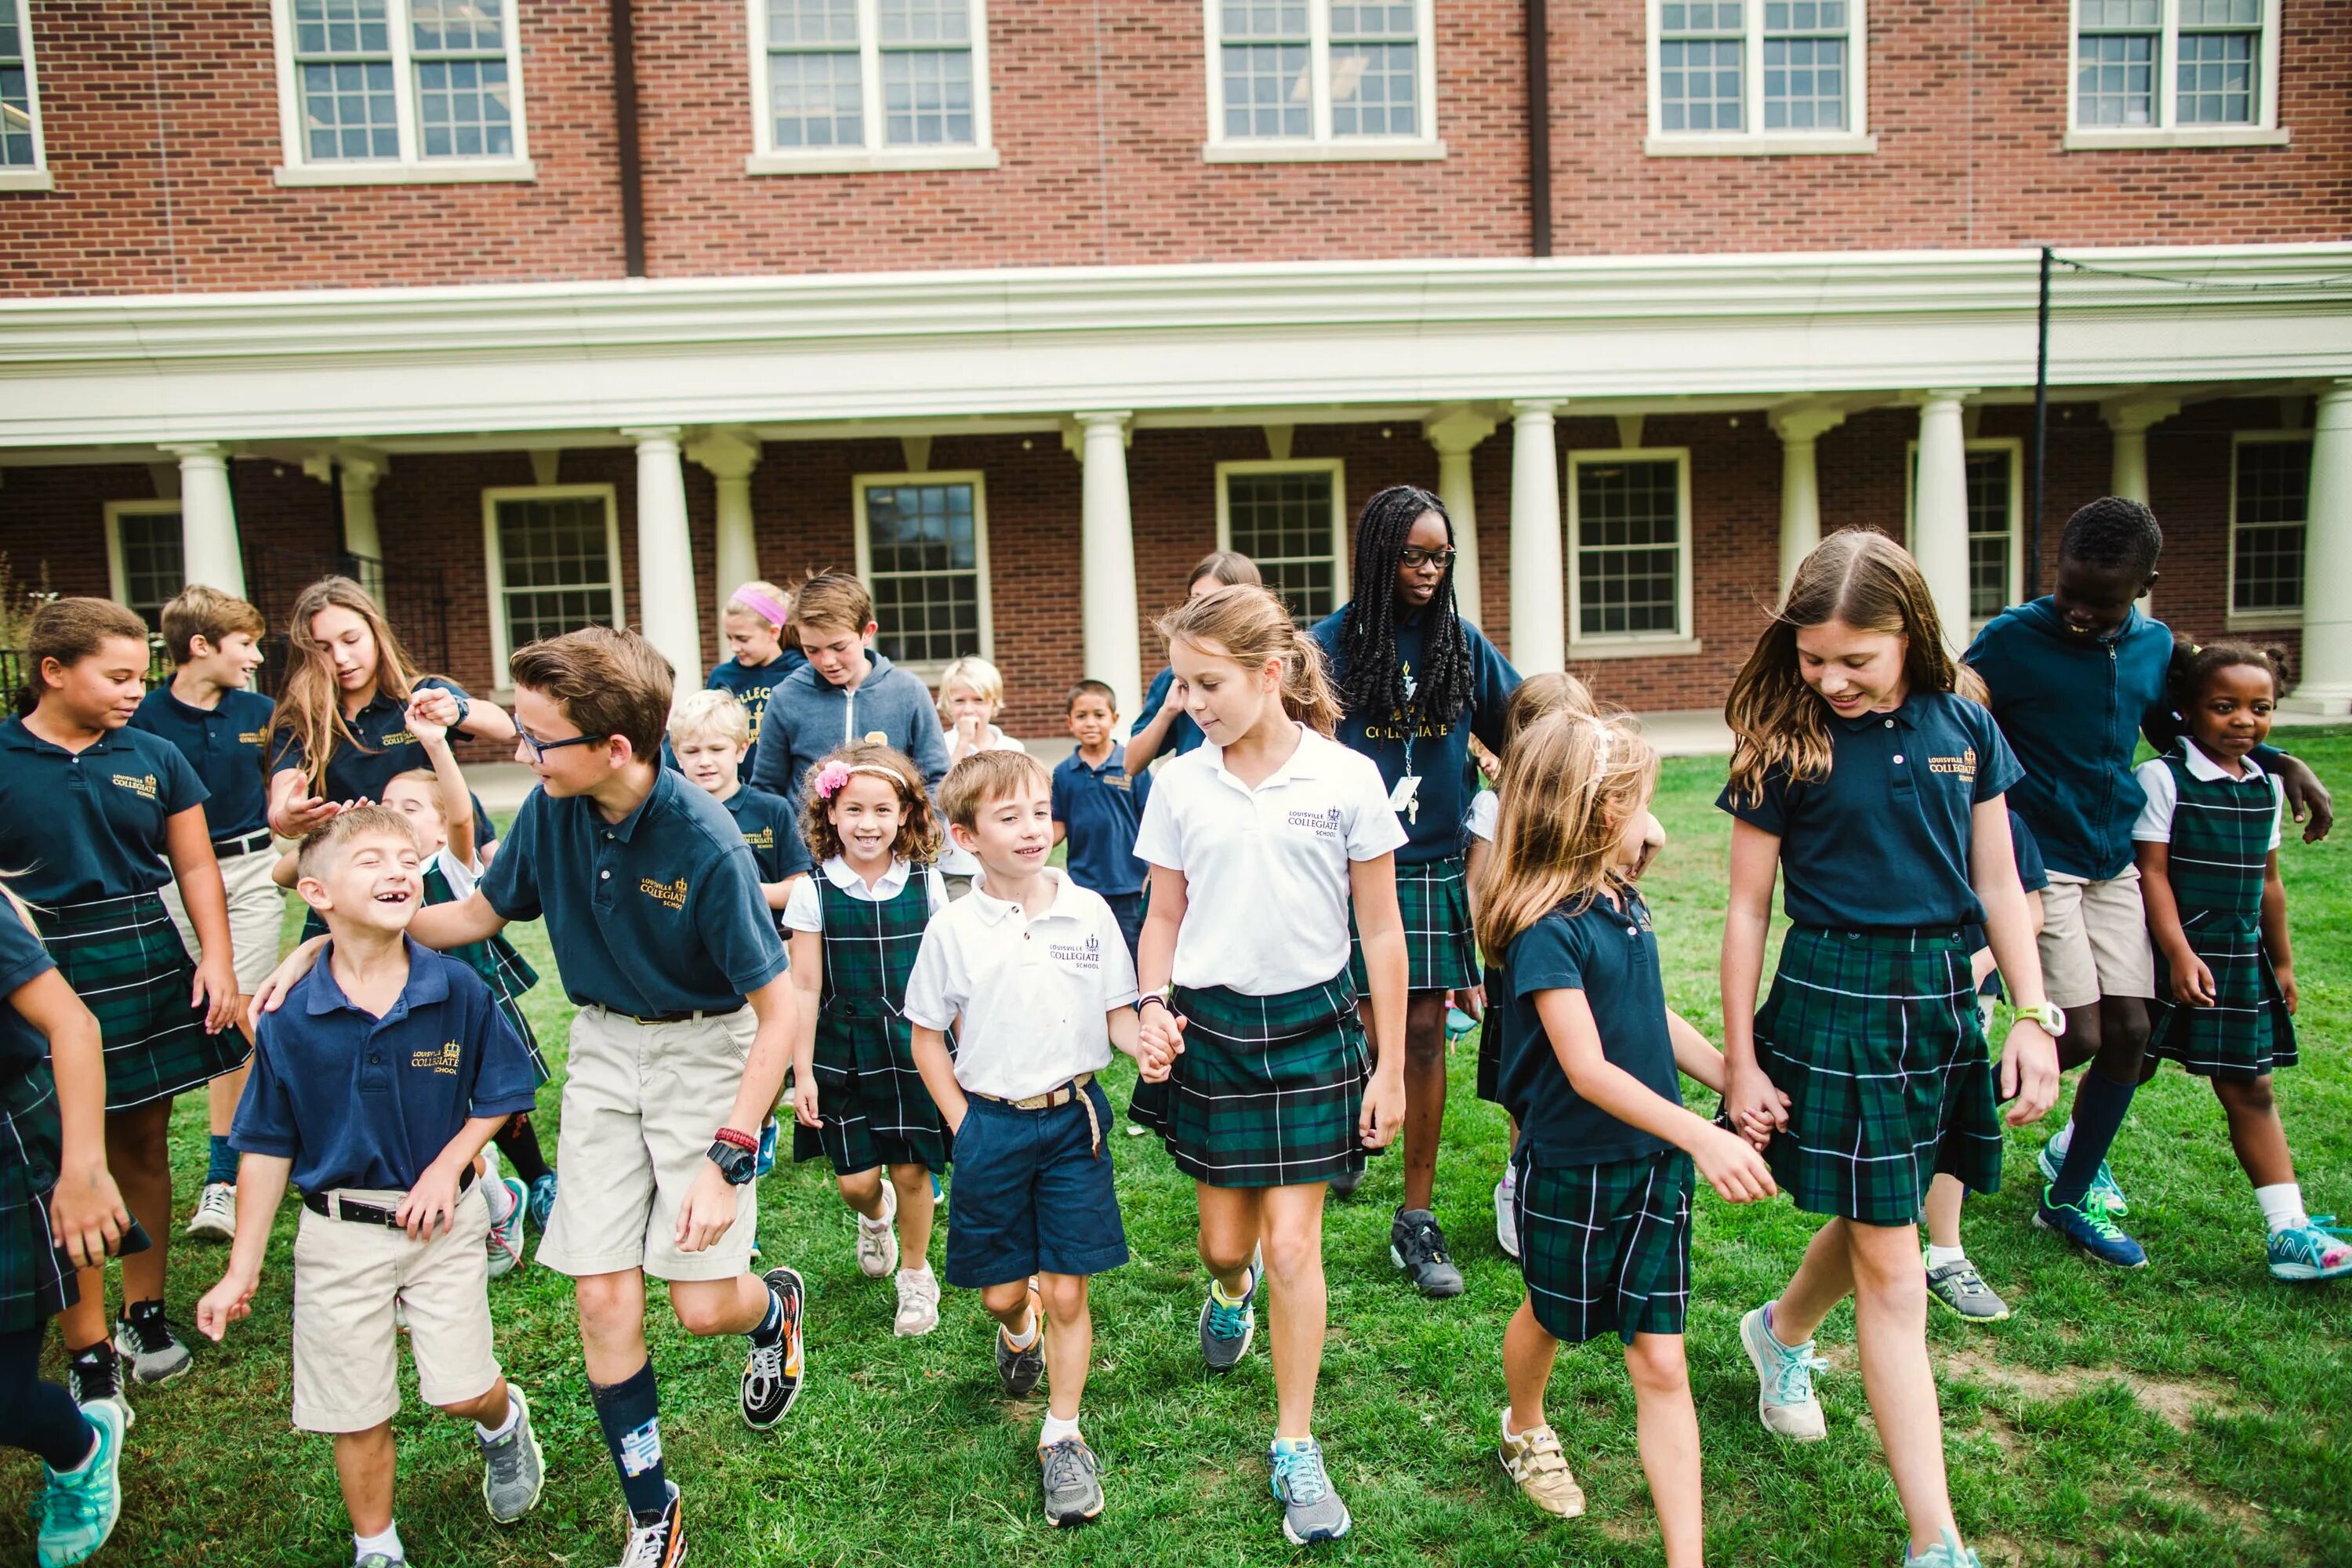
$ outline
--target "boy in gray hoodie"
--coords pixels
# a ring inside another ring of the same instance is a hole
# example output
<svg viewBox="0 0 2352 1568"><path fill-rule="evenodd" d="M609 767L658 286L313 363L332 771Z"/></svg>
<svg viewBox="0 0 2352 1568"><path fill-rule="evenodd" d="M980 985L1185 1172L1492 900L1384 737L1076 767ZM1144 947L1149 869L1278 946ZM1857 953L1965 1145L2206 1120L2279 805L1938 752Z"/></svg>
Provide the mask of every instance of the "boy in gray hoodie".
<svg viewBox="0 0 2352 1568"><path fill-rule="evenodd" d="M809 768L841 744L862 740L892 746L915 762L934 795L948 769L949 756L929 691L921 679L895 667L871 647L877 629L871 596L862 581L845 573L824 573L810 578L795 595L793 617L809 662L772 689L763 721L751 784L786 797L796 820L801 809L803 782Z"/></svg>

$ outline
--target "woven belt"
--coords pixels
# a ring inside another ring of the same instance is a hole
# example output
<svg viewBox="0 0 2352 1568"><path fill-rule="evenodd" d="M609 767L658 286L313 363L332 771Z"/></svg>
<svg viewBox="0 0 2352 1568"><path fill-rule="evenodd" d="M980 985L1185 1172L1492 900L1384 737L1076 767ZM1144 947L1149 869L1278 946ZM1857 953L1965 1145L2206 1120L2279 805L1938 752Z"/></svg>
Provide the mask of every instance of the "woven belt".
<svg viewBox="0 0 2352 1568"><path fill-rule="evenodd" d="M271 831L265 827L239 837L215 840L212 846L216 858L240 856L268 848L274 840Z"/></svg>
<svg viewBox="0 0 2352 1568"><path fill-rule="evenodd" d="M397 1207L353 1201L342 1197L339 1191L305 1193L302 1205L310 1211L335 1220L401 1228ZM461 1194L473 1185L475 1174L469 1168L461 1177L459 1191Z"/></svg>
<svg viewBox="0 0 2352 1568"><path fill-rule="evenodd" d="M969 1091L967 1096L1015 1110L1038 1113L1076 1101L1084 1106L1089 1124L1091 1152L1098 1159L1101 1147L1101 1131L1098 1118L1091 1100L1085 1091L1096 1076L1089 1071L1078 1074L1067 1083L1043 1093L1015 1100Z"/></svg>

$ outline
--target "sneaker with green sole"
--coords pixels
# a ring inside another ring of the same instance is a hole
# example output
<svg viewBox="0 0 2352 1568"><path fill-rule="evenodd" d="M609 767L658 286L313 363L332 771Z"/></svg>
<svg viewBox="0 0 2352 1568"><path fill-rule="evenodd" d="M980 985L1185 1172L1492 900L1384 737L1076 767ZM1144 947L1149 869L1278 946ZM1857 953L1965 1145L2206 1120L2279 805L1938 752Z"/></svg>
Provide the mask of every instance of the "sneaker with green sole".
<svg viewBox="0 0 2352 1568"><path fill-rule="evenodd" d="M2107 1211L2115 1216L2128 1216L2128 1203L2107 1162L2103 1158L2089 1186L2089 1192L2101 1197ZM2037 1167L2045 1183L2053 1185L2057 1183L2063 1156L2045 1143L2037 1157Z"/></svg>
<svg viewBox="0 0 2352 1568"><path fill-rule="evenodd" d="M1964 1258L1957 1262L1926 1269L1930 1297L1967 1322L1990 1323L2008 1321L2011 1313L2004 1301L1983 1279L1971 1262Z"/></svg>

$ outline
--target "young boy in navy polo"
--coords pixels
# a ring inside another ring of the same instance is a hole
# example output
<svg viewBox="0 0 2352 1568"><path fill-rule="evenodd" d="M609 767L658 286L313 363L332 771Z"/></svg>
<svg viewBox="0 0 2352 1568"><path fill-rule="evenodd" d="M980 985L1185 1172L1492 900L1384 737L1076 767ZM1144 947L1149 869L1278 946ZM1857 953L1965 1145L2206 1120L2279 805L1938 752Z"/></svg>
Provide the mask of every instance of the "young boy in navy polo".
<svg viewBox="0 0 2352 1568"><path fill-rule="evenodd" d="M495 1357L488 1293L488 1208L472 1175L474 1161L509 1114L530 1110L538 1075L485 983L464 964L415 945L405 933L422 903L422 853L404 816L371 805L342 813L303 840L299 891L329 924L328 953L258 1025L255 1065L231 1134L241 1158L236 1238L226 1273L197 1306L198 1327L215 1342L250 1309L270 1240L272 1216L290 1181L301 1190L305 1210L294 1246L292 1420L299 1430L331 1434L360 1568L397 1568L406 1561L392 1513L395 1458L390 1422L399 1408L396 1310L402 1311L424 1399L475 1424L485 1467L483 1494L493 1521L512 1524L539 1500L545 1470L525 1398L505 1380Z"/></svg>
<svg viewBox="0 0 2352 1568"><path fill-rule="evenodd" d="M1066 868L1071 881L1100 895L1114 913L1133 963L1141 929L1148 867L1132 853L1151 780L1148 772L1130 776L1125 766L1124 748L1116 739L1118 717L1112 688L1100 680L1084 679L1069 690L1066 721L1078 746L1052 773L1051 802L1055 843L1067 842Z"/></svg>
<svg viewBox="0 0 2352 1568"><path fill-rule="evenodd" d="M1001 1326L994 1339L997 1374L1008 1397L1025 1397L1046 1374L1050 1399L1039 1442L1045 1517L1055 1526L1084 1523L1103 1508L1097 1458L1081 1437L1077 1415L1093 1346L1087 1278L1128 1261L1106 1131L1114 1119L1097 1075L1108 1066L1112 1045L1138 1058L1148 1079L1165 1079L1169 1059L1139 1046L1134 969L1107 904L1045 863L1052 839L1051 782L1042 764L1024 752L977 752L951 771L940 794L950 833L982 866L972 893L931 917L908 984L903 1012L914 1026L914 1057L926 1087L954 1135L955 1182L945 1265L950 1284L982 1289L983 1306ZM950 1059L943 1032L953 1026L959 1047Z"/></svg>

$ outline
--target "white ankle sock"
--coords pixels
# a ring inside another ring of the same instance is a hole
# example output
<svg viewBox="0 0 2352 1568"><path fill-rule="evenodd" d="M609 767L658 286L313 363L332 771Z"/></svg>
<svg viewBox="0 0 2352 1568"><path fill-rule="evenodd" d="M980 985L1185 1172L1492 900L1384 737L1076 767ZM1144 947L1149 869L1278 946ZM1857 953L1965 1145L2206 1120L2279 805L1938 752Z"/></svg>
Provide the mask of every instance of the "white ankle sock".
<svg viewBox="0 0 2352 1568"><path fill-rule="evenodd" d="M512 1430L520 1415L520 1407L510 1389L505 1415L495 1428L484 1426L477 1423L478 1439L486 1443L503 1437Z"/></svg>
<svg viewBox="0 0 2352 1568"><path fill-rule="evenodd" d="M1078 1420L1075 1416L1066 1421L1053 1415L1049 1411L1042 1422L1038 1446L1042 1448L1067 1439L1079 1437L1080 1434Z"/></svg>
<svg viewBox="0 0 2352 1568"><path fill-rule="evenodd" d="M1927 1267L1931 1269L1966 1261L1966 1254L1963 1247L1942 1247L1930 1243L1927 1248Z"/></svg>
<svg viewBox="0 0 2352 1568"><path fill-rule="evenodd" d="M902 1277L915 1277L929 1278L932 1272L928 1263L924 1263L909 1268L903 1268L898 1271Z"/></svg>
<svg viewBox="0 0 2352 1568"><path fill-rule="evenodd" d="M1006 1343L1017 1351L1024 1351L1036 1342L1039 1327L1033 1309L1029 1321L1029 1327L1018 1336L999 1327Z"/></svg>
<svg viewBox="0 0 2352 1568"><path fill-rule="evenodd" d="M2299 1184L2292 1182L2254 1188L2254 1194L2269 1232L2273 1235L2308 1224L2308 1216L2303 1203Z"/></svg>
<svg viewBox="0 0 2352 1568"><path fill-rule="evenodd" d="M379 1553L389 1557L397 1562L404 1562L404 1551L399 1536L395 1521L379 1535L370 1537L354 1535L355 1547L354 1563L372 1553Z"/></svg>

